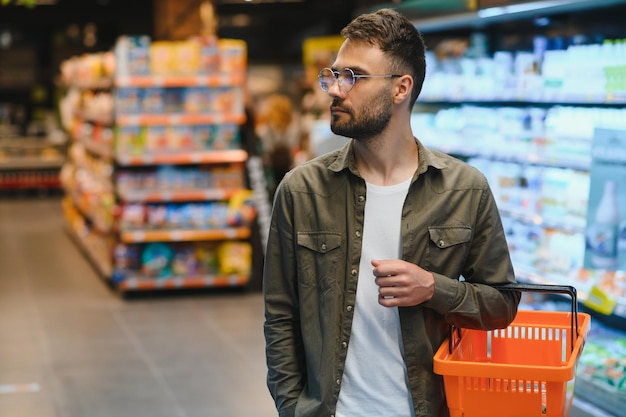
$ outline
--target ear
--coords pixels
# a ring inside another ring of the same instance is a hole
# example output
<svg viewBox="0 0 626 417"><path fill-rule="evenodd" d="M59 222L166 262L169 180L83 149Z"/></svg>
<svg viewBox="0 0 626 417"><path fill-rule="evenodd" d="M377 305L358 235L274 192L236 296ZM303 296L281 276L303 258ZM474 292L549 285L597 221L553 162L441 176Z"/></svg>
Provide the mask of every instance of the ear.
<svg viewBox="0 0 626 417"><path fill-rule="evenodd" d="M395 104L399 104L405 101L410 99L411 94L413 86L413 78L409 75L402 75L396 82L393 98Z"/></svg>

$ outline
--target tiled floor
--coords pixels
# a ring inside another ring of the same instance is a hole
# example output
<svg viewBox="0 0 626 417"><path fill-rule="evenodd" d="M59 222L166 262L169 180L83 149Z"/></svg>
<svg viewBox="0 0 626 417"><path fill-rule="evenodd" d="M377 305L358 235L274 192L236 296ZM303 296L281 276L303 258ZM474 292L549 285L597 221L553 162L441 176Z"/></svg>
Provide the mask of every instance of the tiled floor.
<svg viewBox="0 0 626 417"><path fill-rule="evenodd" d="M0 417L276 417L274 407L265 385L264 343L262 332L262 301L259 293L223 291L181 296L141 297L125 300L107 286L79 251L65 231L59 198L0 199ZM569 417L611 417L574 398L575 405Z"/></svg>
<svg viewBox="0 0 626 417"><path fill-rule="evenodd" d="M0 416L5 417L264 417L275 416L274 407L265 384L264 342L262 332L262 301L259 293L223 291L173 297L141 297L125 300L108 287L92 268L65 232L59 198L0 199Z"/></svg>

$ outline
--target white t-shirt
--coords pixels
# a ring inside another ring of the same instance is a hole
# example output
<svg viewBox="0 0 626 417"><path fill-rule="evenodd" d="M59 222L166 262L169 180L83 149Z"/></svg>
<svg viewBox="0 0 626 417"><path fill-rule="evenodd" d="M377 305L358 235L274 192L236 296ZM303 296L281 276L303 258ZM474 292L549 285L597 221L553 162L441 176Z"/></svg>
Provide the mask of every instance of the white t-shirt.
<svg viewBox="0 0 626 417"><path fill-rule="evenodd" d="M403 358L402 340L398 309L381 306L378 302L378 288L374 280L372 259L399 259L401 255L401 213L411 180L410 178L404 182L390 186L367 185L362 251L360 264L354 316L343 378L336 411L336 417L414 416L412 402L408 385L408 377Z"/></svg>

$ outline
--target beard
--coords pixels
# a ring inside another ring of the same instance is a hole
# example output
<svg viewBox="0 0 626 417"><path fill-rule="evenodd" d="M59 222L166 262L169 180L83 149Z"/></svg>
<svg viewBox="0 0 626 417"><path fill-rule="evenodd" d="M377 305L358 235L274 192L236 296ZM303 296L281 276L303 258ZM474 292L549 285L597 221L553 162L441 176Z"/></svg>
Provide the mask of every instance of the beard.
<svg viewBox="0 0 626 417"><path fill-rule="evenodd" d="M331 105L339 107L346 113L341 116L350 116L349 120L341 120L340 116L334 116L331 118L331 130L334 134L355 139L366 139L377 135L384 131L390 121L392 113L392 103L390 98L385 94L380 94L371 102L361 107L361 117L354 117L354 107L341 107L339 100L335 100Z"/></svg>

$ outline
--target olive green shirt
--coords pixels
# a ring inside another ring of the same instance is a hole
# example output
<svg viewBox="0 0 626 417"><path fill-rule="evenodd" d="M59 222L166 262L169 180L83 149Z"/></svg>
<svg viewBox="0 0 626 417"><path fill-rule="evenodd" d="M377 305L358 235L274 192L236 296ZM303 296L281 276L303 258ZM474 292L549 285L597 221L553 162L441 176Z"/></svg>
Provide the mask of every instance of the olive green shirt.
<svg viewBox="0 0 626 417"><path fill-rule="evenodd" d="M367 184L356 170L352 141L342 148L317 158L293 169L280 184L275 197L264 268L265 332L268 373L267 383L280 417L333 417L339 393L351 331L359 270ZM417 140L419 159L402 211L402 259L432 272L435 280L434 296L428 301L416 306L399 308L404 355L416 417L448 416L442 377L433 373L433 356L449 331L449 325L477 329L505 328L515 317L520 293L498 291L488 285L516 282L499 213L486 178L478 170L453 157L427 149Z"/></svg>

